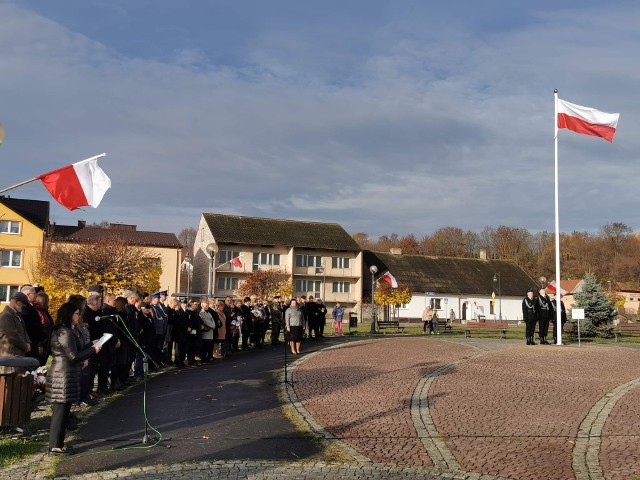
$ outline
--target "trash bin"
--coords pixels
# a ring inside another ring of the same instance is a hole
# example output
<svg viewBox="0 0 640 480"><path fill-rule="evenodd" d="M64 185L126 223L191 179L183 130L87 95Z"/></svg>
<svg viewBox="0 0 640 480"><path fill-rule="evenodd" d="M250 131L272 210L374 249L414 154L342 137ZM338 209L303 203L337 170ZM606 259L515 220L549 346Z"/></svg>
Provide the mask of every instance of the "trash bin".
<svg viewBox="0 0 640 480"><path fill-rule="evenodd" d="M353 312L350 312L349 315L349 328L357 328L357 313Z"/></svg>
<svg viewBox="0 0 640 480"><path fill-rule="evenodd" d="M0 426L19 426L28 423L30 420L32 405L33 389L33 376L13 373L0 375Z"/></svg>

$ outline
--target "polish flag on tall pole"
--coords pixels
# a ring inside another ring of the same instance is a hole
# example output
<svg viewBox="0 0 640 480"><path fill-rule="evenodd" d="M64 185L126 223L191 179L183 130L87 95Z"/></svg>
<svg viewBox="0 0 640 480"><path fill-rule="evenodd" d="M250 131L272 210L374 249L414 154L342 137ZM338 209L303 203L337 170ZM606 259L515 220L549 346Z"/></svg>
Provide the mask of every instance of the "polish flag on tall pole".
<svg viewBox="0 0 640 480"><path fill-rule="evenodd" d="M381 279L385 281L390 284L392 288L397 288L398 284L394 276L388 271L386 271L379 277L379 281Z"/></svg>
<svg viewBox="0 0 640 480"><path fill-rule="evenodd" d="M577 133L601 137L611 143L615 134L619 117L619 114L602 112L595 109L578 105L557 98L557 118L558 128L567 128Z"/></svg>
<svg viewBox="0 0 640 480"><path fill-rule="evenodd" d="M37 180L40 180L57 202L70 210L74 210L84 206L98 207L107 190L111 187L111 180L98 165L96 160L107 155L104 153L38 176L1 190L0 194Z"/></svg>
<svg viewBox="0 0 640 480"><path fill-rule="evenodd" d="M602 112L595 109L570 103L558 98L557 88L554 92L554 166L555 188L554 196L555 210L555 278L557 282L554 286L558 292L562 292L561 283L560 258L559 202L558 159L558 128L567 128L577 133L601 137L612 143L616 131L619 115ZM556 295L556 325L562 325L561 318L561 295ZM557 344L562 346L562 329L558 329Z"/></svg>

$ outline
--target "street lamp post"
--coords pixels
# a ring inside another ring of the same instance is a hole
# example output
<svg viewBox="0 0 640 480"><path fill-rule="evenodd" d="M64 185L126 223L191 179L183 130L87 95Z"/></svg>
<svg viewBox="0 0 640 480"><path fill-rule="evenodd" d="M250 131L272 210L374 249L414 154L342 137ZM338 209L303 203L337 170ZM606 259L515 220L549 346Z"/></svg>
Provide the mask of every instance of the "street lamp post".
<svg viewBox="0 0 640 480"><path fill-rule="evenodd" d="M493 278L493 282L498 284L499 305L499 321L502 321L501 304L501 273L499 272L494 274Z"/></svg>
<svg viewBox="0 0 640 480"><path fill-rule="evenodd" d="M215 256L218 250L216 243L209 243L206 248L206 252L210 257L209 285L209 292L208 290L209 297L213 297L215 289L214 286L215 262Z"/></svg>
<svg viewBox="0 0 640 480"><path fill-rule="evenodd" d="M538 278L539 279L541 287L539 288L544 289L546 286L546 281L547 281L546 277L542 276Z"/></svg>
<svg viewBox="0 0 640 480"><path fill-rule="evenodd" d="M375 299L375 274L377 273L378 269L376 265L372 265L369 269L372 279L372 295L371 299L372 309L372 316L370 330L371 334L376 332L376 322Z"/></svg>

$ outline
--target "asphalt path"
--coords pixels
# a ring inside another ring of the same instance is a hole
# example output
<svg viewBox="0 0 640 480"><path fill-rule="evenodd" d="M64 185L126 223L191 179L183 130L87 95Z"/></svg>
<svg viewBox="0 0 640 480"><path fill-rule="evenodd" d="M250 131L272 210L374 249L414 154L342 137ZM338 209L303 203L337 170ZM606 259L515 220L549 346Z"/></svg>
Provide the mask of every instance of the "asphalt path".
<svg viewBox="0 0 640 480"><path fill-rule="evenodd" d="M146 391L148 420L161 433L163 439L158 446L147 448L141 442L144 436L143 383L131 388L90 417L71 443L77 453L58 464L55 475L62 476L127 467L177 463L190 461L247 459L258 460L281 460L322 459L322 453L313 441L298 431L285 415L277 395L279 376L284 366L284 345L275 346L267 345L260 349L241 352L204 366L179 370L172 368L148 379ZM347 337L306 341L301 348L308 353L325 347L353 340ZM297 359L288 352L288 363ZM149 435L157 435L149 429Z"/></svg>

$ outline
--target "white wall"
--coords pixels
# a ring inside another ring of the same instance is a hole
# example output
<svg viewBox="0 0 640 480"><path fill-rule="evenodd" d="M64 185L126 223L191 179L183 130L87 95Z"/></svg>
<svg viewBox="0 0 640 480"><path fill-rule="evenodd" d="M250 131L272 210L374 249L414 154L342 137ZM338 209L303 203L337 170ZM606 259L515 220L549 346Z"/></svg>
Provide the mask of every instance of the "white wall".
<svg viewBox="0 0 640 480"><path fill-rule="evenodd" d="M497 297L493 315L490 308L491 297L473 296L443 295L444 294L424 296L424 293L413 295L410 303L404 308L400 308L398 312L400 318L421 318L424 308L433 301L436 305L439 301L438 315L442 318L449 317L450 310L453 309L457 320L461 319L463 315L464 304L467 304L466 317L467 320L477 320L478 315L484 315L487 320L499 320L500 306L500 301ZM502 297L502 320L522 320L522 298L518 297Z"/></svg>

